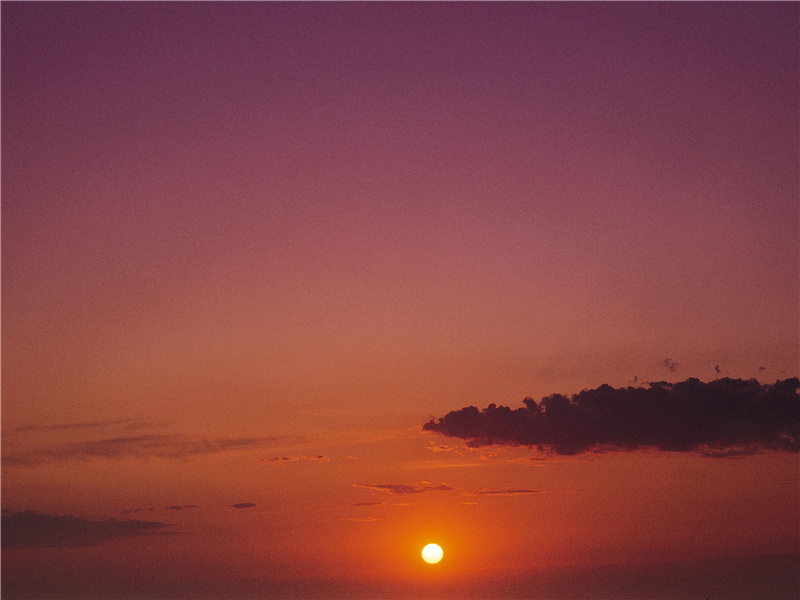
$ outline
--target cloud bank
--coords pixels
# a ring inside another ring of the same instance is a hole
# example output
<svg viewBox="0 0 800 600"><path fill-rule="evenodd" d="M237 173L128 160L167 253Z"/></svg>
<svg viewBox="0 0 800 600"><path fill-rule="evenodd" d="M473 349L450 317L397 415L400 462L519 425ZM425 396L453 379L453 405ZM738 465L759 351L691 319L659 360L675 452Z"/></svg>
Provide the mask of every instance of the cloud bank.
<svg viewBox="0 0 800 600"><path fill-rule="evenodd" d="M1 521L2 548L83 547L97 545L116 538L156 534L165 535L171 532L159 531L169 526L165 523L134 520L122 520L110 519L102 521L93 521L67 515L63 516L43 514L29 511L3 513Z"/></svg>
<svg viewBox="0 0 800 600"><path fill-rule="evenodd" d="M589 451L631 450L653 448L665 451L701 451L711 456L721 457L755 453L766 450L800 452L800 400L798 378L779 381L772 385L762 384L754 379L747 380L723 378L707 383L691 378L679 383L655 382L646 387L616 389L607 385L568 396L556 394L543 398L539 403L529 398L523 400L525 406L515 410L493 404L482 410L472 406L451 412L439 420L431 419L422 429L466 440L469 447L479 447L491 444L548 448L561 455L573 455Z"/></svg>

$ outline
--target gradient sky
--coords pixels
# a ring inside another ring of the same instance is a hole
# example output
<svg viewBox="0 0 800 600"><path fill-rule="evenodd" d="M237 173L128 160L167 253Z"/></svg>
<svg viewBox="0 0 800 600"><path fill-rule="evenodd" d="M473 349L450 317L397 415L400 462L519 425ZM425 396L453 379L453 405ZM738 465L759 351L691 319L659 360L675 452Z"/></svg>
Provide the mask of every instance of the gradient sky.
<svg viewBox="0 0 800 600"><path fill-rule="evenodd" d="M573 453L422 428L468 406L523 406L523 399L666 382L758 379L765 387L799 375L798 7L796 3L92 3L2 2L2 581L4 598L151 598L471 597L480 598L796 598L798 587L797 387L787 425L769 430L773 442L725 438L686 448L616 444ZM431 540L443 545L446 558L434 568L423 564L418 551Z"/></svg>

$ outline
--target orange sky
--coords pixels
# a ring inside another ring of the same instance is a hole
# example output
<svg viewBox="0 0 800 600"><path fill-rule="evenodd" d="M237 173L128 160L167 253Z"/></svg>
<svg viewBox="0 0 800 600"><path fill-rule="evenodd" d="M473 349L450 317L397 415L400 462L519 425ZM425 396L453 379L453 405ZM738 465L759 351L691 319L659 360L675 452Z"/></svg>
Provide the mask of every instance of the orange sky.
<svg viewBox="0 0 800 600"><path fill-rule="evenodd" d="M800 527L797 458L798 402L782 412L764 402L724 433L679 450L592 441L577 453L422 428L468 406L523 406L523 401L611 386L610 397L657 382L758 380L758 393L798 375L798 15L790 3L390 3L17 3L2 3L2 595L9 598L542 598L790 598L797 594ZM430 541L445 548L441 564L425 565L418 553ZM687 418L663 427L662 436L707 427ZM639 423L622 411L609 422ZM752 438L747 423L768 423Z"/></svg>

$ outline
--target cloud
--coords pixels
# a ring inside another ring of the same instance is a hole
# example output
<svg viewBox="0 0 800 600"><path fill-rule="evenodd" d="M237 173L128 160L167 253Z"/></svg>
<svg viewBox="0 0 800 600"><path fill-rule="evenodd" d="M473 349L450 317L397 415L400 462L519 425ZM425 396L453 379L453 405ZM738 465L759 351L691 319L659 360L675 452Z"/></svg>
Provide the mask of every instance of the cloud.
<svg viewBox="0 0 800 600"><path fill-rule="evenodd" d="M286 436L255 438L238 438L200 439L177 435L142 435L109 438L62 444L21 454L3 454L3 463L7 466L29 466L45 463L77 459L84 460L95 458L115 459L132 458L146 459L151 458L182 458L223 452L278 445L290 442L296 442L297 438Z"/></svg>
<svg viewBox="0 0 800 600"><path fill-rule="evenodd" d="M199 508L199 506L192 504L188 505L178 505L168 506L164 509L169 510L178 511L184 508Z"/></svg>
<svg viewBox="0 0 800 600"><path fill-rule="evenodd" d="M480 495L500 495L511 496L546 493L544 490L516 489L502 488L496 488L492 489L488 488L483 488L476 490L475 494Z"/></svg>
<svg viewBox="0 0 800 600"><path fill-rule="evenodd" d="M774 385L761 384L757 381L724 378L707 383L691 378L679 383L654 382L647 387L616 389L606 384L568 397L556 394L543 398L538 404L529 397L524 400L524 407L515 410L493 404L482 410L472 406L448 413L445 417L425 423L423 430L467 440L467 446L479 447L493 444L550 448L557 454L572 455L590 451L629 450L652 448L668 451L694 451L719 452L727 449L760 451L768 450L800 452L800 400L797 378L778 381Z"/></svg>
<svg viewBox="0 0 800 600"><path fill-rule="evenodd" d="M67 515L65 516L42 514L31 511L3 513L2 520L2 528L0 540L3 548L41 548L94 546L118 538L146 535L166 535L173 532L160 531L169 525L165 523L134 520L122 520L110 519L102 521L93 521Z"/></svg>
<svg viewBox="0 0 800 600"><path fill-rule="evenodd" d="M288 456L256 459L256 462L263 464L285 464L286 462L305 461L326 462L330 462L330 458L322 455L314 456L306 456L303 455L299 456Z"/></svg>
<svg viewBox="0 0 800 600"><path fill-rule="evenodd" d="M527 465L532 466L544 466L544 463L548 461L547 457L541 456L527 456L525 457L520 457L508 460L508 462Z"/></svg>
<svg viewBox="0 0 800 600"><path fill-rule="evenodd" d="M64 431L86 430L108 428L113 428L119 426L123 429L129 430L142 429L165 426L163 423L158 425L136 418L128 418L114 420L42 425L28 425L15 428L8 433L13 434L20 434L42 432L54 433Z"/></svg>
<svg viewBox="0 0 800 600"><path fill-rule="evenodd" d="M230 506L234 508L241 509L245 509L252 508L257 506L257 504L250 502L246 502L248 503L239 503L231 505Z"/></svg>
<svg viewBox="0 0 800 600"><path fill-rule="evenodd" d="M711 458L726 458L746 456L750 456L758 453L761 451L756 447L733 447L731 448L716 449L712 448L706 449L702 451L702 455Z"/></svg>
<svg viewBox="0 0 800 600"><path fill-rule="evenodd" d="M673 360L669 358L667 358L663 360L661 364L667 368L670 372L677 372L678 368L678 364Z"/></svg>
<svg viewBox="0 0 800 600"><path fill-rule="evenodd" d="M367 501L365 502L361 502L349 504L346 506L353 507L369 507L380 506L386 503L379 501Z"/></svg>
<svg viewBox="0 0 800 600"><path fill-rule="evenodd" d="M445 444L437 444L430 442L426 449L435 452L447 452L458 451L459 448Z"/></svg>
<svg viewBox="0 0 800 600"><path fill-rule="evenodd" d="M446 484L434 485L428 482L421 482L418 484L354 484L354 487L383 491L399 495L406 495L422 493L430 491L455 491L456 489Z"/></svg>

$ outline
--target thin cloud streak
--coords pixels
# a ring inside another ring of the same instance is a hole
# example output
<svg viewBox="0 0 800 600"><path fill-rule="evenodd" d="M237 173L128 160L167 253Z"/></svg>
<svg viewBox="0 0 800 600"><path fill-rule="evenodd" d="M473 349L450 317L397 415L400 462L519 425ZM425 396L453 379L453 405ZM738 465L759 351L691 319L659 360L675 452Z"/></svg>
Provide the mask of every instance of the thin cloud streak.
<svg viewBox="0 0 800 600"><path fill-rule="evenodd" d="M512 496L547 493L547 490L516 489L509 488L480 488L473 493L476 495L495 495Z"/></svg>
<svg viewBox="0 0 800 600"><path fill-rule="evenodd" d="M800 401L797 378L778 381L772 385L762 384L755 380L721 379L707 383L692 378L680 383L654 382L648 388L616 388L606 385L568 397L560 394L549 395L538 403L530 398L524 400L525 406L515 410L493 404L482 410L472 406L448 413L445 417L425 423L423 430L463 439L472 447L497 445L551 448L556 454L573 455L591 451L622 451L650 448L666 451L700 451L716 457L735 456L764 451L800 452Z"/></svg>
<svg viewBox="0 0 800 600"><path fill-rule="evenodd" d="M127 430L152 428L160 426L167 426L164 424L158 425L134 418L129 418L115 420L43 425L28 425L15 428L7 433L12 435L36 432L55 432L109 428L120 426Z"/></svg>
<svg viewBox="0 0 800 600"><path fill-rule="evenodd" d="M298 456L287 456L268 458L264 458L256 459L256 462L263 464L284 464L288 462L306 461L317 462L330 462L330 458L323 455L312 456L300 455Z"/></svg>
<svg viewBox="0 0 800 600"><path fill-rule="evenodd" d="M136 458L140 459L161 458L171 458L178 459L224 452L276 446L299 441L297 437L284 436L245 438L196 439L177 435L141 435L110 438L63 444L44 449L19 454L3 455L4 466L33 466L38 464L73 460L86 460L96 458L115 459Z"/></svg>
<svg viewBox="0 0 800 600"><path fill-rule="evenodd" d="M446 492L455 491L458 489L446 484L435 485L427 482L421 482L417 484L353 484L353 487L382 491L398 495L410 495L433 491L442 491Z"/></svg>

